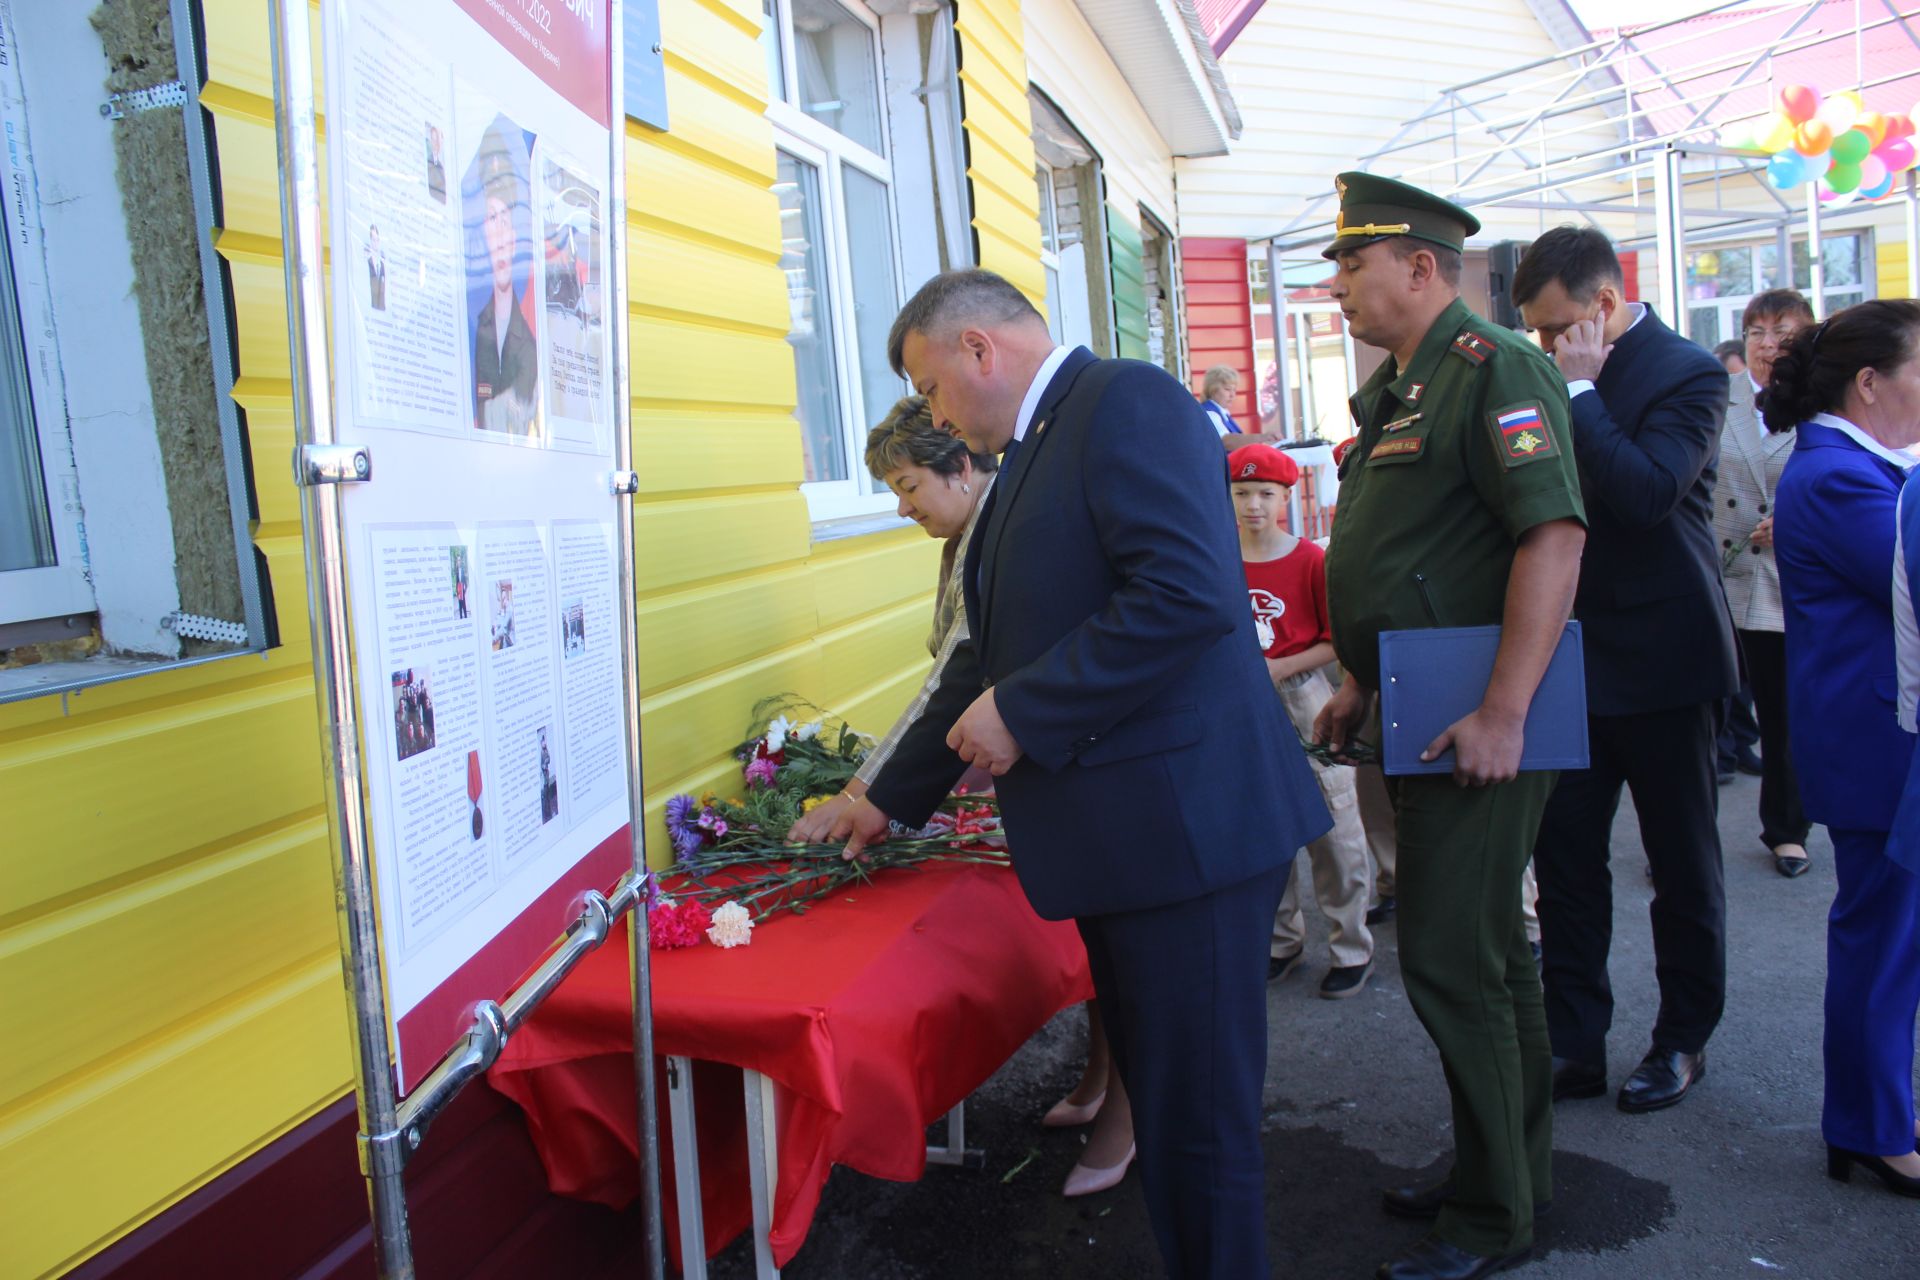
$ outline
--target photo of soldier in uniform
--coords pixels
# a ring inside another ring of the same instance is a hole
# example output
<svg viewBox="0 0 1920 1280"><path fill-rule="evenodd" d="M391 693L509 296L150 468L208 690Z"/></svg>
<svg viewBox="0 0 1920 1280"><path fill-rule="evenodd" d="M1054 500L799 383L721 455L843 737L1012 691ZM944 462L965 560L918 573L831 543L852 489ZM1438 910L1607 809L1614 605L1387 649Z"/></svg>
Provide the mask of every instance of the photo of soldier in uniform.
<svg viewBox="0 0 1920 1280"><path fill-rule="evenodd" d="M565 658L569 659L582 655L586 650L584 630L584 606L582 600L574 600L565 605L562 611L563 651Z"/></svg>
<svg viewBox="0 0 1920 1280"><path fill-rule="evenodd" d="M456 545L449 548L449 554L452 597L458 619L465 619L469 617L468 593L470 572L468 550L465 545Z"/></svg>
<svg viewBox="0 0 1920 1280"><path fill-rule="evenodd" d="M370 225L366 250L369 278L369 294L371 309L383 312L386 308L386 263L384 253L381 247L378 228Z"/></svg>
<svg viewBox="0 0 1920 1280"><path fill-rule="evenodd" d="M538 729L541 820L543 824L557 816L559 804L559 782L549 745L547 727Z"/></svg>
<svg viewBox="0 0 1920 1280"><path fill-rule="evenodd" d="M542 162L542 205L545 275L547 412L551 417L597 423L601 413L605 342L602 311L601 202L600 192L572 169L548 160Z"/></svg>
<svg viewBox="0 0 1920 1280"><path fill-rule="evenodd" d="M491 646L494 651L500 651L512 647L515 642L514 587L512 579L498 579L494 584L491 621Z"/></svg>
<svg viewBox="0 0 1920 1280"><path fill-rule="evenodd" d="M430 122L425 129L426 153L426 176L429 193L437 201L444 204L446 200L446 174L444 160L444 140L442 131Z"/></svg>
<svg viewBox="0 0 1920 1280"><path fill-rule="evenodd" d="M434 714L430 687L429 668L411 667L391 673L396 760L403 761L434 746Z"/></svg>
<svg viewBox="0 0 1920 1280"><path fill-rule="evenodd" d="M498 114L484 132L466 174L463 192L467 263L467 290L472 358L474 427L481 430L526 437L544 437L543 416L539 398L539 359L530 294L534 263L528 178L531 136Z"/></svg>

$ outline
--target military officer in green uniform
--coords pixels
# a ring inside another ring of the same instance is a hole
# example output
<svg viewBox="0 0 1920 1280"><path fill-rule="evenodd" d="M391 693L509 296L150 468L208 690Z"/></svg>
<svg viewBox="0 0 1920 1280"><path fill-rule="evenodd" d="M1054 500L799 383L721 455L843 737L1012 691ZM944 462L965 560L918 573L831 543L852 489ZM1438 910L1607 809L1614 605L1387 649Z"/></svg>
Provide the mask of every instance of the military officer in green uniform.
<svg viewBox="0 0 1920 1280"><path fill-rule="evenodd" d="M1378 636L1381 630L1501 624L1504 632L1481 705L1428 746L1424 759L1455 752L1453 773L1392 779L1397 839L1400 959L1408 999L1439 1050L1451 1095L1456 1149L1453 1170L1436 1185L1387 1191L1386 1209L1402 1216L1437 1218L1432 1233L1378 1270L1389 1280L1460 1280L1511 1266L1530 1255L1536 1211L1551 1199L1551 1055L1538 975L1522 924L1521 879L1556 774L1519 771L1525 715L1571 610L1585 528L1564 380L1537 345L1475 316L1458 297L1463 244L1480 226L1464 209L1406 184L1357 172L1340 177L1341 212L1327 257L1337 265L1330 289L1356 337L1391 356L1350 401L1359 433L1341 468L1338 515L1326 561L1334 645L1348 677L1315 724L1316 737L1339 751L1373 715L1379 680Z"/></svg>

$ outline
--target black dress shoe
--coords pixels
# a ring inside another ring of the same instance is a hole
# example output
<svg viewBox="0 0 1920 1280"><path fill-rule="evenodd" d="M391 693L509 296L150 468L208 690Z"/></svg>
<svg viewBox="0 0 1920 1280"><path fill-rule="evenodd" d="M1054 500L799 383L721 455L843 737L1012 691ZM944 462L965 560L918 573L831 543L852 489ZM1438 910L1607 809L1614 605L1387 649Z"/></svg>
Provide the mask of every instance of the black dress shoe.
<svg viewBox="0 0 1920 1280"><path fill-rule="evenodd" d="M1304 947L1285 956L1269 958L1268 981L1275 982L1283 980L1293 972L1303 961Z"/></svg>
<svg viewBox="0 0 1920 1280"><path fill-rule="evenodd" d="M1430 1219L1436 1217L1444 1203L1454 1195L1456 1188L1451 1170L1438 1181L1423 1186L1413 1185L1382 1189L1382 1208L1392 1216L1413 1219ZM1536 1201L1533 1212L1536 1219L1545 1218L1552 1213L1552 1200Z"/></svg>
<svg viewBox="0 0 1920 1280"><path fill-rule="evenodd" d="M1830 1178L1845 1183L1850 1181L1852 1169L1855 1165L1876 1176L1887 1189L1902 1196L1920 1199L1920 1178L1903 1174L1889 1166L1883 1158L1828 1146L1828 1174Z"/></svg>
<svg viewBox="0 0 1920 1280"><path fill-rule="evenodd" d="M1393 919L1397 912L1397 899L1395 895L1383 895L1376 904L1366 912L1365 921L1369 926L1380 924Z"/></svg>
<svg viewBox="0 0 1920 1280"><path fill-rule="evenodd" d="M1605 1093L1607 1086L1605 1066L1556 1057L1552 1061L1552 1102L1600 1097Z"/></svg>
<svg viewBox="0 0 1920 1280"><path fill-rule="evenodd" d="M1532 1256L1531 1246L1505 1255L1488 1256L1470 1253L1454 1246L1434 1235L1428 1235L1380 1266L1375 1273L1378 1280L1475 1280L1521 1264Z"/></svg>
<svg viewBox="0 0 1920 1280"><path fill-rule="evenodd" d="M1738 772L1757 777L1763 776L1764 768L1760 758L1751 747L1744 747L1736 754L1735 765Z"/></svg>
<svg viewBox="0 0 1920 1280"><path fill-rule="evenodd" d="M1666 1050L1654 1046L1623 1086L1618 1097L1618 1108L1628 1113L1645 1113L1670 1107L1681 1101L1693 1084L1704 1078L1706 1071L1704 1053L1690 1054Z"/></svg>

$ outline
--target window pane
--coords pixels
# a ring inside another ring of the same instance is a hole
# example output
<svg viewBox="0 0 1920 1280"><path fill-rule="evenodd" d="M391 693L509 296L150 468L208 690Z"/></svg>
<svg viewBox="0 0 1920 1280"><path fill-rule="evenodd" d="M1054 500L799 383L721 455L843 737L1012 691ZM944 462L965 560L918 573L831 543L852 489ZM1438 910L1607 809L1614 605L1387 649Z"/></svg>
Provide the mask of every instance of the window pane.
<svg viewBox="0 0 1920 1280"><path fill-rule="evenodd" d="M1718 307L1690 307L1688 321L1688 336L1696 343L1710 349L1722 341Z"/></svg>
<svg viewBox="0 0 1920 1280"><path fill-rule="evenodd" d="M1042 163L1035 168L1042 238L1042 248L1044 253L1057 253L1059 246L1052 171Z"/></svg>
<svg viewBox="0 0 1920 1280"><path fill-rule="evenodd" d="M6 239L0 237L0 345L0 455L0 572L49 566L55 564L40 462L40 453L26 381L27 372L21 360L22 345L14 299L11 250Z"/></svg>
<svg viewBox="0 0 1920 1280"><path fill-rule="evenodd" d="M855 248L851 255L855 340L866 422L861 427L876 423L907 389L903 380L893 373L887 358L887 338L899 306L887 188L871 176L843 164L848 243Z"/></svg>
<svg viewBox="0 0 1920 1280"><path fill-rule="evenodd" d="M762 28L759 40L767 66L770 98L775 101L785 101L787 97L786 77L781 50L781 42L777 0L763 0L763 13Z"/></svg>
<svg viewBox="0 0 1920 1280"><path fill-rule="evenodd" d="M802 429L804 476L806 481L845 480L850 475L840 429L841 415L832 348L833 325L823 258L825 237L821 221L819 169L779 151L776 190L779 198L782 233L781 265L786 275L790 309L789 341L795 356L798 404L796 410Z"/></svg>
<svg viewBox="0 0 1920 1280"><path fill-rule="evenodd" d="M790 0L801 109L815 119L877 153L882 151L880 100L872 31L834 0Z"/></svg>
<svg viewBox="0 0 1920 1280"><path fill-rule="evenodd" d="M1774 242L1760 245L1756 251L1758 258L1758 276L1755 292L1786 285L1780 270L1778 247Z"/></svg>

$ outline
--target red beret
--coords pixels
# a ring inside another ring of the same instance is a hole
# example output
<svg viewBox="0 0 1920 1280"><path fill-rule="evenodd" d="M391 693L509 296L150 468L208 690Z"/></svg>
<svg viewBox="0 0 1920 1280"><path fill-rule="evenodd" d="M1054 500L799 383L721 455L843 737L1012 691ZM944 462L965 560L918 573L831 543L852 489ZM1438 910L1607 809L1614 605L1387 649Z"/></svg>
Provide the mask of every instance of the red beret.
<svg viewBox="0 0 1920 1280"><path fill-rule="evenodd" d="M1299 468L1293 459L1280 449L1264 444L1251 444L1232 451L1228 456L1230 482L1263 481L1291 487L1299 480Z"/></svg>
<svg viewBox="0 0 1920 1280"><path fill-rule="evenodd" d="M1331 451L1333 464L1337 467L1342 464L1347 454L1357 442L1357 437L1350 437L1334 445Z"/></svg>

